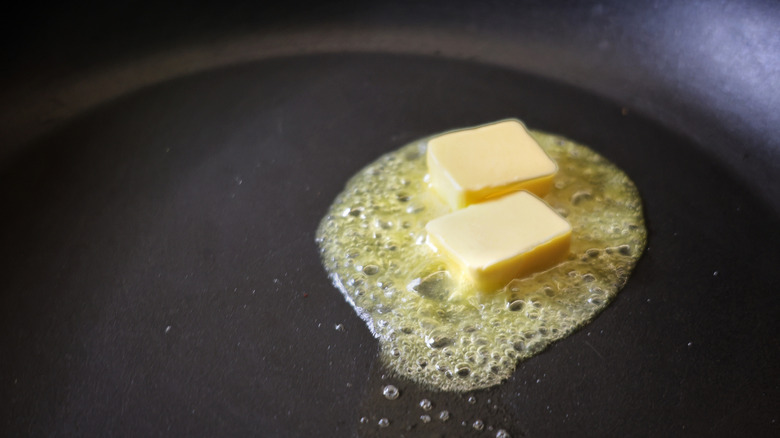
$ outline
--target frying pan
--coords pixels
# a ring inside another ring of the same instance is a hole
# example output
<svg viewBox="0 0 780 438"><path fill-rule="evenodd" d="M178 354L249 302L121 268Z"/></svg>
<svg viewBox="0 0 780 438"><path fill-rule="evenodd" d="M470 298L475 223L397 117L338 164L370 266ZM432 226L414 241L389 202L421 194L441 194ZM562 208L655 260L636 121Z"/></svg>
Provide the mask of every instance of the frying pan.
<svg viewBox="0 0 780 438"><path fill-rule="evenodd" d="M265 6L244 4L179 6L133 3L82 9L78 5L26 11L8 36L2 91L0 169L0 293L0 428L3 436L495 436L500 428L516 436L778 436L780 402L777 286L780 282L780 142L778 138L780 91L780 8L773 2L657 2L650 4L594 2L387 3ZM643 197L649 232L648 248L624 290L594 321L525 363L501 386L465 394L434 392L392 375L377 359L378 344L324 275L314 240L316 225L349 176L381 154L430 133L516 116L533 128L558 133L593 147L632 176ZM389 383L400 388L400 398L388 401L380 392ZM425 397L435 406L429 413L418 406Z"/></svg>

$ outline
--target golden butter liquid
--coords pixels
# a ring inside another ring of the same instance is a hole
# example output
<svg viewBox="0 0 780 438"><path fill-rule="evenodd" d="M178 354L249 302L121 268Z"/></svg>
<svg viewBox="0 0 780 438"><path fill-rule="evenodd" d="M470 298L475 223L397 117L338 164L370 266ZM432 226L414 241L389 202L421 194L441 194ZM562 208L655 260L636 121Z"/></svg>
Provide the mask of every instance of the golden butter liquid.
<svg viewBox="0 0 780 438"><path fill-rule="evenodd" d="M382 357L394 371L421 384L440 390L465 391L496 385L511 374L519 360L528 358L589 321L613 299L627 280L646 244L646 233L639 194L634 184L623 172L590 149L554 135L531 131L534 137L559 167L552 191L543 199L570 222L573 228L571 251L568 260L549 270L512 282L496 291L476 291L460 272L450 272L444 260L425 244L425 223L451 211L426 184L425 138L379 158L356 174L330 207L317 232L323 263L332 280L380 342Z"/></svg>

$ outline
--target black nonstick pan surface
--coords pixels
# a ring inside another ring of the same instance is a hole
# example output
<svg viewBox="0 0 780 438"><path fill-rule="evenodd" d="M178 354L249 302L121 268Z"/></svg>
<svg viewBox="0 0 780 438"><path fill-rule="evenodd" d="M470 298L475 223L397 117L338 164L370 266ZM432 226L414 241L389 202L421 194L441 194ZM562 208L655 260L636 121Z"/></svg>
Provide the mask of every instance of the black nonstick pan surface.
<svg viewBox="0 0 780 438"><path fill-rule="evenodd" d="M780 345L778 335L780 268L780 148L776 107L780 100L779 11L774 3L664 2L633 7L614 2L497 4L342 4L305 8L293 3L274 11L252 4L147 11L130 5L97 11L105 22L73 30L56 43L57 17L75 18L72 10L49 10L41 36L7 60L0 187L0 432L1 436L493 436L502 428L512 436L777 436L780 431ZM648 248L618 299L591 323L523 364L503 386L465 394L435 393L393 376L377 359L378 344L324 274L313 237L318 222L350 176L378 156L424 135L508 117L518 117L533 128L558 133L593 147L632 176L643 197L649 234ZM395 384L402 394L392 402L380 394L384 385ZM435 406L427 413L418 404L425 397ZM442 409L451 413L448 422L437 419ZM388 418L390 427L378 428L379 418Z"/></svg>

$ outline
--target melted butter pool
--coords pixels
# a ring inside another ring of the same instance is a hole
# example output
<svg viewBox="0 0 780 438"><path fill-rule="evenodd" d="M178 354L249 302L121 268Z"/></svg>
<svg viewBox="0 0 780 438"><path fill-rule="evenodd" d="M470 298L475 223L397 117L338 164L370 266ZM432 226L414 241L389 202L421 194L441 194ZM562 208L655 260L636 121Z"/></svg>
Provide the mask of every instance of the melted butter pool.
<svg viewBox="0 0 780 438"><path fill-rule="evenodd" d="M446 262L425 244L425 223L451 211L426 184L425 138L380 157L355 175L334 202L316 232L323 263L333 282L380 341L382 357L395 372L429 387L442 390L466 391L495 385L510 376L518 361L530 357L589 321L612 300L628 278L645 247L646 232L638 190L626 174L591 149L551 134L532 131L532 135L560 168L552 191L543 199L571 223L573 230L569 259L551 269L523 279L517 279L496 291L474 291L472 284L458 272L448 270Z"/></svg>

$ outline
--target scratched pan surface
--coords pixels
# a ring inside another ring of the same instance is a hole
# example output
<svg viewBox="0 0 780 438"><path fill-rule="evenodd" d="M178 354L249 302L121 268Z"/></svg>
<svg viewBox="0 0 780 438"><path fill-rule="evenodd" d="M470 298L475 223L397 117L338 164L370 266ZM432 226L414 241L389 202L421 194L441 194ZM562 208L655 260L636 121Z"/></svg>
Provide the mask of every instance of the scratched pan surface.
<svg viewBox="0 0 780 438"><path fill-rule="evenodd" d="M6 156L0 168L0 277L2 281L0 316L0 430L4 436L118 435L123 436L494 436L501 427L514 436L774 436L779 430L780 395L777 286L780 282L780 207L774 173L780 166L773 116L758 111L778 96L751 101L707 109L698 106L727 100L721 86L698 100L667 96L669 83L638 81L629 68L615 95L596 91L609 88L596 72L582 74L582 83L567 79L568 61L552 59L526 70L466 56L448 56L447 41L430 53L340 48L318 53L263 57L176 76L97 103ZM324 276L314 240L316 225L349 176L380 155L426 134L507 117L518 117L534 128L558 133L589 145L624 169L634 179L644 199L650 246L618 299L586 327L521 365L504 385L463 395L431 392L390 375L377 361L377 342ZM577 9L554 11L536 4L533 21L575 22ZM570 43L532 29L526 32L554 48ZM385 384L398 385L402 396L390 402L380 395ZM433 400L432 422L422 422L421 398ZM737 111L745 123L730 127L716 122ZM403 20L408 11L389 8L386 20ZM637 11L616 8L616 21ZM391 420L387 429L375 425L382 416ZM446 423L436 418L445 408L451 415ZM477 418L486 424L481 432L471 426ZM696 77L680 74L693 88ZM426 21L425 9L411 22Z"/></svg>

